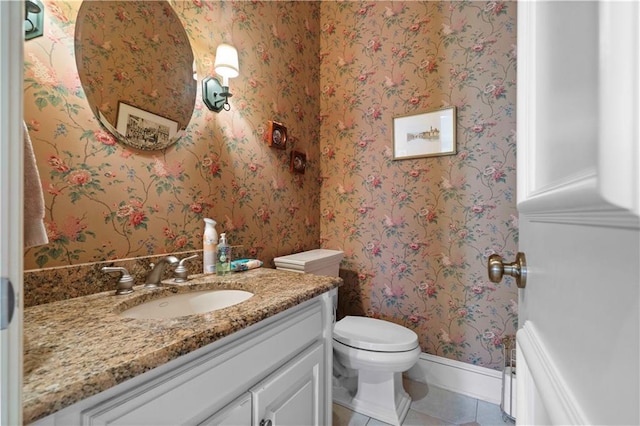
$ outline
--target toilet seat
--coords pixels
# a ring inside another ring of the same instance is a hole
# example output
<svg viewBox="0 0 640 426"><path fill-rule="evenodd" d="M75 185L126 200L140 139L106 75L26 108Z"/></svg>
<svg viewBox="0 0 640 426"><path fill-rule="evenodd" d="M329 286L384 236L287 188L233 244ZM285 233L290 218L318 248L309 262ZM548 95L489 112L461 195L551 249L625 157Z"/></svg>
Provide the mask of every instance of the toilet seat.
<svg viewBox="0 0 640 426"><path fill-rule="evenodd" d="M418 337L415 332L397 324L386 321L368 317L346 316L335 324L333 334L333 339L342 344L358 349L379 352L398 352L411 351L418 347Z"/></svg>

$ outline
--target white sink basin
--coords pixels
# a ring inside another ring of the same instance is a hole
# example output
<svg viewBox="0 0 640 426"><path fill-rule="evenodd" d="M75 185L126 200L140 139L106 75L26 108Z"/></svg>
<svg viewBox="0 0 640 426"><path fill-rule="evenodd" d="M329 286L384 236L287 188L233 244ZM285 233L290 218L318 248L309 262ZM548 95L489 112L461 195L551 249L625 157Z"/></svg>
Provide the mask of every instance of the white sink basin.
<svg viewBox="0 0 640 426"><path fill-rule="evenodd" d="M253 296L253 293L242 290L232 290L224 289L222 290L208 290L183 293L149 301L123 311L120 315L127 318L146 319L164 319L197 314L205 313L229 307L242 302Z"/></svg>

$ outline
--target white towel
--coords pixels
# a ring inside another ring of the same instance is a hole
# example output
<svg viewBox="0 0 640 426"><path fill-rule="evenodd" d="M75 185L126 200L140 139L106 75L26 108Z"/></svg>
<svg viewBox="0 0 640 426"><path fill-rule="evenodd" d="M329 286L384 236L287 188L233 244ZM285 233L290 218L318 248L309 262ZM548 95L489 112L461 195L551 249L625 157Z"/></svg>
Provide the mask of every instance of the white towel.
<svg viewBox="0 0 640 426"><path fill-rule="evenodd" d="M49 243L44 223L45 207L41 182L31 141L26 123L23 120L24 132L24 236L24 247L26 248L45 244Z"/></svg>

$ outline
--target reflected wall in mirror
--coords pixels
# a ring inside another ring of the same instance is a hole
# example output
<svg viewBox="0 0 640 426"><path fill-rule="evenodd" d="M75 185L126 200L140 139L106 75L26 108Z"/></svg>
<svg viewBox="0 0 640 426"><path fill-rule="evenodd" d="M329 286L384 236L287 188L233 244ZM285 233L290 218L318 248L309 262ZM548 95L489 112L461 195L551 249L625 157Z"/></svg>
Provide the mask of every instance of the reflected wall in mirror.
<svg viewBox="0 0 640 426"><path fill-rule="evenodd" d="M89 104L99 120L120 142L135 148L145 150L157 150L166 148L178 140L191 119L195 103L197 84L194 73L194 58L187 34L170 4L164 1L84 1L78 12L75 34L76 63L80 79ZM129 105L142 112L139 116L119 113L118 109L121 104ZM118 121L118 115L137 122L135 127ZM175 127L164 129L162 124L168 122L178 123ZM168 131L169 137L155 137ZM155 116L158 120L146 120Z"/></svg>

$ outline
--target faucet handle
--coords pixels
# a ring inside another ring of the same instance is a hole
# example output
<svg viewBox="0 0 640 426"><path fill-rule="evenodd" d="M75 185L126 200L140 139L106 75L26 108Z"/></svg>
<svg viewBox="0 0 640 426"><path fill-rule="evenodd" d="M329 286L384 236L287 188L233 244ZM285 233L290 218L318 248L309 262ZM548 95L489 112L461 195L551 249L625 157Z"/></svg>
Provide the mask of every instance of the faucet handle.
<svg viewBox="0 0 640 426"><path fill-rule="evenodd" d="M198 257L198 254L194 254L194 255L184 258L179 261L178 265L175 270L174 282L179 283L187 282L188 270L184 265L184 262Z"/></svg>
<svg viewBox="0 0 640 426"><path fill-rule="evenodd" d="M103 267L101 270L106 273L113 272L119 272L122 274L119 279L117 285L116 291L116 295L121 295L128 294L133 292L133 279L126 268L122 267Z"/></svg>

